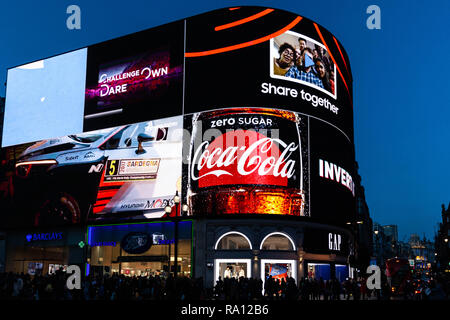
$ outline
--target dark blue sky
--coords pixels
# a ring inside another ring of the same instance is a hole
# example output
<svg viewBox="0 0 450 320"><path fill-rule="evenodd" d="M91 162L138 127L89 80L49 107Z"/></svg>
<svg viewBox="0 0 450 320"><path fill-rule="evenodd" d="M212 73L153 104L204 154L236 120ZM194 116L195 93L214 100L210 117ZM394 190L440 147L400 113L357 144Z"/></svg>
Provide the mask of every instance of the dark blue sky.
<svg viewBox="0 0 450 320"><path fill-rule="evenodd" d="M288 10L314 20L329 30L341 41L349 55L354 79L354 116L356 155L371 215L380 224L398 224L400 240L412 233L426 233L427 237L433 237L436 225L440 220L441 204L450 202L450 120L450 65L448 60L450 49L448 15L450 11L450 1L369 0L311 1L132 1L79 1L35 1L1 1L0 9L0 82L5 83L7 68L170 22L222 7L245 5L258 5ZM67 30L66 25L66 9L71 3L81 7L81 30ZM366 8L373 3L381 8L381 30L369 30L366 26ZM5 96L5 88L1 85L0 96Z"/></svg>

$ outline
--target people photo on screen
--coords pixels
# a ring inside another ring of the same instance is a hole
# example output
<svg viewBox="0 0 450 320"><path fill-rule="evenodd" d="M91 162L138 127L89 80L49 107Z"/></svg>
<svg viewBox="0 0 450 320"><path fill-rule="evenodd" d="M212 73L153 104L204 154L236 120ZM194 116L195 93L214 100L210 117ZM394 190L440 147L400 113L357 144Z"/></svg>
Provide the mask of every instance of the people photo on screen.
<svg viewBox="0 0 450 320"><path fill-rule="evenodd" d="M296 52L294 48L294 47L287 43L283 43L279 48L278 52L279 54L279 58L273 58L274 60L274 74L277 75L284 76L289 69L294 65L294 61L296 60Z"/></svg>
<svg viewBox="0 0 450 320"><path fill-rule="evenodd" d="M271 40L272 46L271 50L272 54L271 61L273 61L271 76L275 78L298 82L318 89L327 93L335 98L336 94L335 86L336 82L335 75L335 67L330 58L328 53L323 46L314 40L294 32L289 31Z"/></svg>

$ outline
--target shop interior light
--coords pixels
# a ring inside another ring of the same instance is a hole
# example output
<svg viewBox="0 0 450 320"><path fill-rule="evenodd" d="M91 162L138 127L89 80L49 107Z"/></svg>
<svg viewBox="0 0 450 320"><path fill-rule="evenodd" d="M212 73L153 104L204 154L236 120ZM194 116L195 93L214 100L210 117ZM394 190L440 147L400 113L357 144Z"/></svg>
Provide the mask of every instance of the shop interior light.
<svg viewBox="0 0 450 320"><path fill-rule="evenodd" d="M175 261L175 259L172 255L170 259L171 263L173 261ZM182 258L181 257L177 257L177 261L180 262L182 261Z"/></svg>

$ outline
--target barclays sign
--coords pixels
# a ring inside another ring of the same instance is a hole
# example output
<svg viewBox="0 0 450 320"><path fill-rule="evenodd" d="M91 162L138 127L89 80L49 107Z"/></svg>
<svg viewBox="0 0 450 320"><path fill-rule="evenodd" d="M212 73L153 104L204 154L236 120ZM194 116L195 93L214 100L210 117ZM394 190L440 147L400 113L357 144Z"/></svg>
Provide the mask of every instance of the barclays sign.
<svg viewBox="0 0 450 320"><path fill-rule="evenodd" d="M41 233L27 234L26 237L27 242L42 241L49 241L62 240L63 232L53 232L51 233Z"/></svg>

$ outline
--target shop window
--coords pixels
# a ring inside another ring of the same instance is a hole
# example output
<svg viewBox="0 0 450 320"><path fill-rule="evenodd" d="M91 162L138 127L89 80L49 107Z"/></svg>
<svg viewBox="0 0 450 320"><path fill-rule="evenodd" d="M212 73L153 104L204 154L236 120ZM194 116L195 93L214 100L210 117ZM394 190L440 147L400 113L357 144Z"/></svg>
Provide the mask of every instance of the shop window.
<svg viewBox="0 0 450 320"><path fill-rule="evenodd" d="M346 280L349 276L349 268L345 265L336 265L335 268L335 275L336 277L339 281L341 283Z"/></svg>
<svg viewBox="0 0 450 320"><path fill-rule="evenodd" d="M294 260L283 260L265 259L261 259L261 278L263 282L263 289L265 286L265 282L270 276L275 282L279 282L280 286L283 281L288 282L291 277L297 282L297 262Z"/></svg>
<svg viewBox="0 0 450 320"><path fill-rule="evenodd" d="M244 234L237 232L230 232L225 234L224 234L220 237L216 243L215 248L217 250L251 250L252 248L250 241Z"/></svg>
<svg viewBox="0 0 450 320"><path fill-rule="evenodd" d="M260 248L262 250L272 250L291 251L296 250L293 240L288 236L285 234L277 232L268 235L262 240Z"/></svg>
<svg viewBox="0 0 450 320"><path fill-rule="evenodd" d="M321 278L324 280L329 280L331 279L330 272L331 269L330 264L314 263L308 263L308 277L312 279L320 280Z"/></svg>
<svg viewBox="0 0 450 320"><path fill-rule="evenodd" d="M246 278L250 277L250 259L235 259L237 260L229 259L230 260L224 259L216 259L215 263L216 267L216 273L215 278L216 282L219 278L219 275L223 279L227 278L231 278L238 279L242 277Z"/></svg>

